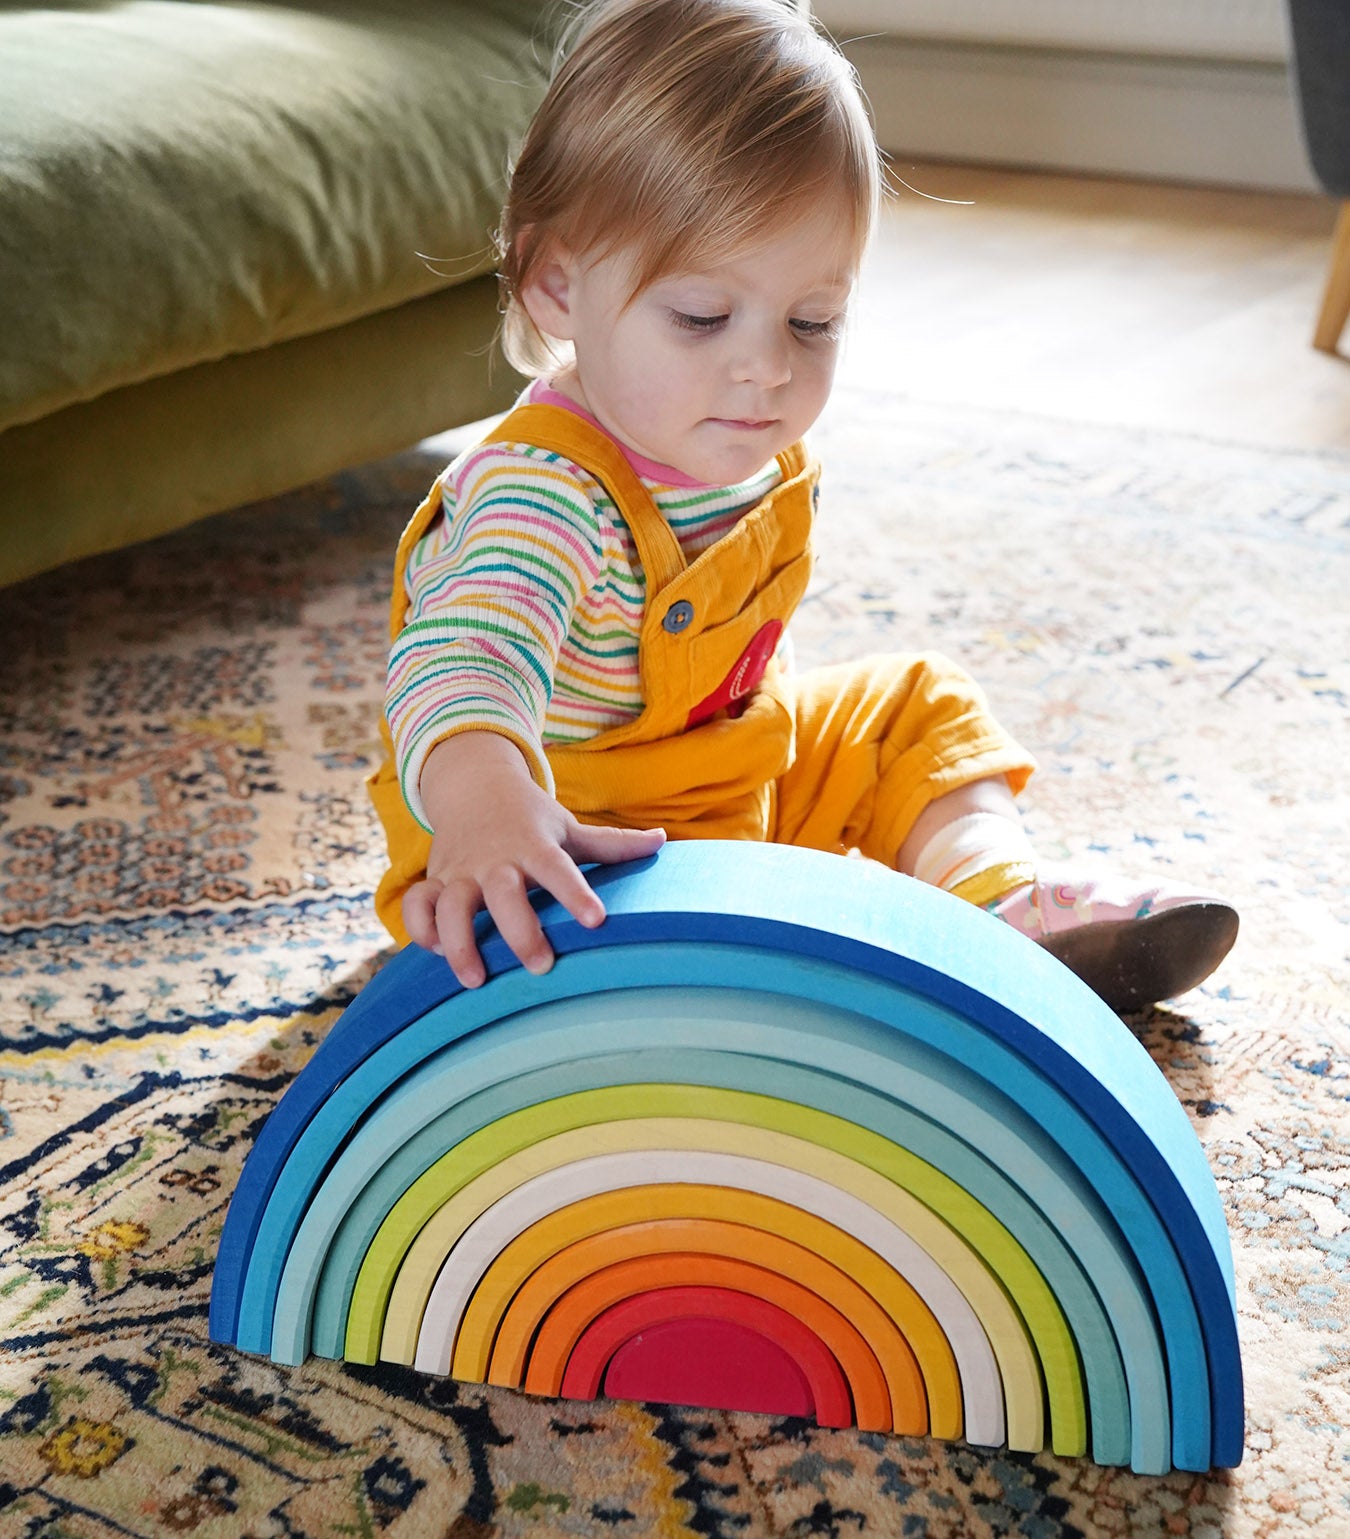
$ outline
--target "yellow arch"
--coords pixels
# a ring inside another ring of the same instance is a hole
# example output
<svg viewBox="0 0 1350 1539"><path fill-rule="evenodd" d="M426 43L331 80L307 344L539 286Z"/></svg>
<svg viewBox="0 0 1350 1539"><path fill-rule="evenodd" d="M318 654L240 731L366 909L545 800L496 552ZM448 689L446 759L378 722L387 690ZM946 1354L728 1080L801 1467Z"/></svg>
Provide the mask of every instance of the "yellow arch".
<svg viewBox="0 0 1350 1539"><path fill-rule="evenodd" d="M420 1325L411 1324L416 1337L412 1362L427 1372L449 1373L453 1334L484 1269L518 1232L577 1200L617 1189L693 1183L771 1197L840 1226L894 1265L929 1304L957 1362L965 1438L985 1446L1001 1446L1008 1438L1004 1388L996 1354L974 1306L934 1259L885 1212L813 1174L744 1154L699 1148L664 1148L592 1153L572 1135L557 1135L545 1157L561 1161L503 1191L475 1218L472 1209L476 1194L461 1192L450 1203L470 1198L455 1226L462 1231L433 1281L421 1282L430 1291ZM396 1287L386 1324L393 1328L399 1317ZM387 1344L381 1356L397 1361ZM630 1127L624 1124L609 1124L608 1131ZM517 1167L526 1156L511 1157Z"/></svg>
<svg viewBox="0 0 1350 1539"><path fill-rule="evenodd" d="M1058 1303L1013 1235L941 1171L866 1129L811 1108L745 1092L675 1085L626 1085L579 1093L518 1111L463 1141L414 1182L387 1217L360 1269L349 1318L347 1356L372 1362L387 1301L393 1321L420 1320L436 1272L459 1236L484 1208L525 1179L600 1150L595 1124L608 1116L633 1119L607 1128L603 1148L711 1148L744 1155L753 1144L756 1157L811 1173L857 1194L915 1238L968 1297L989 1336L1004 1377L1009 1439L1017 1448L1039 1448L1043 1442L1040 1364L1025 1325L1002 1288L1005 1283L1034 1331L1048 1380L1055 1451L1070 1455L1086 1444L1086 1413L1077 1353ZM667 1114L686 1110L727 1118L725 1123Z"/></svg>

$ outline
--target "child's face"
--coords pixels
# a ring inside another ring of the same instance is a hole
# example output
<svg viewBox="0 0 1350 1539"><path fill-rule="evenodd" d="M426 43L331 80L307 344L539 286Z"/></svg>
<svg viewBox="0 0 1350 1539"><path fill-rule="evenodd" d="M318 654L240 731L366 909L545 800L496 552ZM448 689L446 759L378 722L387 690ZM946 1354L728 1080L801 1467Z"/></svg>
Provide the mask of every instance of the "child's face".
<svg viewBox="0 0 1350 1539"><path fill-rule="evenodd" d="M622 442L640 454L709 484L729 484L752 475L811 427L829 396L853 280L854 251L838 221L818 213L738 257L705 270L661 279L628 303L630 262L626 254L589 262L558 251L521 296L537 326L547 334L574 342L575 363L554 380Z"/></svg>

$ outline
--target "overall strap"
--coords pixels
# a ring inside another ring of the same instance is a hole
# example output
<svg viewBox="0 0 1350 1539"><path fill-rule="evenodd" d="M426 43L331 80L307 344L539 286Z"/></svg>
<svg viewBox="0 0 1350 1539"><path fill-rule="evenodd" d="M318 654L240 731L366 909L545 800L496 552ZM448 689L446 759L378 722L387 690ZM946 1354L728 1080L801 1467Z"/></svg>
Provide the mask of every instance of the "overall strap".
<svg viewBox="0 0 1350 1539"><path fill-rule="evenodd" d="M613 498L633 534L650 593L656 593L685 570L686 562L679 543L645 485L612 439L583 418L565 408L539 403L516 407L482 442L524 442L559 455L592 474Z"/></svg>
<svg viewBox="0 0 1350 1539"><path fill-rule="evenodd" d="M654 595L687 569L687 563L680 545L654 499L613 438L579 415L566 408L535 402L515 407L482 442L524 442L560 455L590 473L613 498L633 534L647 582L647 593ZM776 456L784 484L802 473L809 461L804 446L799 440Z"/></svg>

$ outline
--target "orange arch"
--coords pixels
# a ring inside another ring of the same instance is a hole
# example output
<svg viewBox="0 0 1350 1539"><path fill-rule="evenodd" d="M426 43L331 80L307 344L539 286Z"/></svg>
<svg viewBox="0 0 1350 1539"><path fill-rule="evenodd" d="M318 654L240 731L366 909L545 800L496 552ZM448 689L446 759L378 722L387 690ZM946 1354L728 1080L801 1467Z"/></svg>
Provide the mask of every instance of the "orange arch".
<svg viewBox="0 0 1350 1539"><path fill-rule="evenodd" d="M559 1298L545 1317L529 1355L523 1387L533 1393L555 1395L561 1393L568 1360L585 1331L602 1313L635 1296L664 1289L707 1287L747 1295L773 1305L804 1325L824 1345L843 1370L853 1399L856 1424L861 1430L888 1431L892 1430L890 1397L881 1364L863 1336L837 1309L804 1286L767 1269L732 1258L679 1252L662 1255L643 1255L612 1264L578 1281Z"/></svg>
<svg viewBox="0 0 1350 1539"><path fill-rule="evenodd" d="M962 1389L955 1357L940 1323L914 1288L890 1263L853 1236L820 1217L763 1194L705 1184L655 1184L603 1193L569 1204L533 1224L502 1249L475 1292L462 1319L460 1335L468 1339L466 1350L479 1355L460 1360L457 1346L453 1365L457 1377L514 1386L522 1383L529 1337L505 1336L499 1329L510 1300L542 1263L567 1244L603 1230L655 1218L700 1218L739 1224L758 1232L776 1234L823 1257L859 1283L883 1307L911 1348L920 1366L932 1436L951 1440L963 1435ZM503 1354L498 1377L494 1336Z"/></svg>
<svg viewBox="0 0 1350 1539"><path fill-rule="evenodd" d="M637 1257L674 1253L723 1257L748 1263L798 1283L830 1305L858 1329L880 1362L890 1404L890 1431L917 1436L928 1432L928 1408L922 1375L912 1349L892 1319L859 1283L826 1259L784 1237L734 1222L696 1218L655 1219L627 1224L577 1240L556 1252L528 1278L506 1307L486 1374L481 1363L487 1344L469 1330L476 1292L455 1347L452 1377L520 1385L530 1341L554 1301L589 1274ZM492 1289L490 1272L479 1287Z"/></svg>

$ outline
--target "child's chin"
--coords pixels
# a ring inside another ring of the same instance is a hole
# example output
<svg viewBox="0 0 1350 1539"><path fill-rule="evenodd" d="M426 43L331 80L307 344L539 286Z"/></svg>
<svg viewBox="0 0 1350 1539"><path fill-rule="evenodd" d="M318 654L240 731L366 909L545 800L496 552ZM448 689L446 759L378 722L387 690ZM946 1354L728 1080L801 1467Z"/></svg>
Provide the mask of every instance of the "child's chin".
<svg viewBox="0 0 1350 1539"><path fill-rule="evenodd" d="M698 462L685 467L686 473L705 483L715 485L728 485L751 478L773 459L785 446L773 434L747 436L745 443L728 445L713 453L705 453L696 457Z"/></svg>

